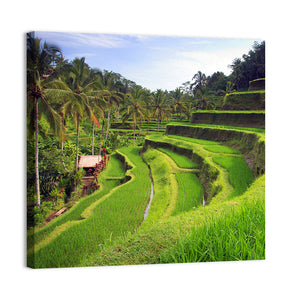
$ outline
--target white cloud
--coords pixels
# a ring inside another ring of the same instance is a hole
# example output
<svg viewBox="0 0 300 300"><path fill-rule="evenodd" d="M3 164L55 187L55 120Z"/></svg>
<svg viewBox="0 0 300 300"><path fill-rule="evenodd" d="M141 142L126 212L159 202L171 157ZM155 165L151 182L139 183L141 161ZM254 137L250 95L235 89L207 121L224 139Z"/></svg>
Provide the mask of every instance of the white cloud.
<svg viewBox="0 0 300 300"><path fill-rule="evenodd" d="M213 52L197 51L177 51L172 55L167 58L165 57L160 57L148 64L136 66L128 66L128 77L140 84L152 90L155 90L159 88L163 89L172 90L179 86L184 82L192 80L193 75L200 71L208 76L218 71L224 72L226 75L230 75L231 69L227 67L236 57L240 57L251 49L243 48L232 48L225 50L218 50Z"/></svg>
<svg viewBox="0 0 300 300"><path fill-rule="evenodd" d="M63 46L72 47L77 47L88 46L93 47L116 48L123 47L127 45L128 43L125 38L119 35L100 34L84 33L76 33L68 32L70 33L56 32L37 32L37 36L42 36L44 40Z"/></svg>
<svg viewBox="0 0 300 300"><path fill-rule="evenodd" d="M187 68L194 66L203 73L207 75L211 75L213 73L217 71L221 71L228 75L232 71L228 67L232 62L235 58L240 57L244 54L248 53L250 49L246 48L233 48L229 49L211 52L199 51L193 52L195 51L187 52L178 52L177 55L179 57L183 57L183 61Z"/></svg>

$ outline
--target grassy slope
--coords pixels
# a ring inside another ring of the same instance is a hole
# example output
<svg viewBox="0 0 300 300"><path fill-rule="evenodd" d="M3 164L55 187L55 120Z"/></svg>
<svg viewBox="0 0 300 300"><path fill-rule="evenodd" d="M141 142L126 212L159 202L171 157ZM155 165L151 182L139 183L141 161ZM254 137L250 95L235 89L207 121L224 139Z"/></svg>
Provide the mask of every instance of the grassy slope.
<svg viewBox="0 0 300 300"><path fill-rule="evenodd" d="M151 264L169 262L168 258L168 254L172 254L173 248L183 243L186 236L191 233L191 230L201 230L203 224L209 220L217 221L218 219L230 214L240 207L247 207L243 205L248 201L248 205L255 208L257 202L264 203L265 183L265 176L263 175L255 181L246 193L238 197L233 198L225 202L213 202L208 206L204 207L176 216L172 216L154 223L152 226L141 226L139 230L133 235L121 240L117 240L99 254L92 255L79 266L90 265L119 265L142 264ZM261 210L258 217L261 223L256 223L256 230L260 231L258 240L257 251L252 247L253 253L257 252L256 259L264 259L264 252L263 248L264 244L264 210ZM243 226L240 221L241 227L239 233L246 236L248 231L247 226ZM215 239L210 240L212 244L218 242L220 237L220 232L216 232ZM225 249L228 244L228 240L224 243ZM233 240L229 239L231 245Z"/></svg>
<svg viewBox="0 0 300 300"><path fill-rule="evenodd" d="M79 250L82 254L80 258L63 264L59 263L56 266L66 266L70 265L74 266L97 265L131 264L148 263L158 263L163 261L157 256L163 253L166 249L170 249L185 237L196 224L202 224L210 216L215 215L214 220L218 219L221 213L231 212L241 200L238 198L232 199L237 189L235 186L233 190L229 183L231 177L227 178L227 170L230 175L230 167L223 162L217 161L216 156L211 150L216 149L215 145L219 146L215 142L203 143L206 146L199 147L200 143L192 142L185 139L165 137L159 139L178 144L184 147L187 146L199 153L218 169L221 171L218 180L223 185L223 191L214 198L222 200L227 199L227 201L213 201L209 206L183 213L178 216L164 213L168 207L170 207L171 202L166 203L163 199L167 197L176 198L178 191L174 192L173 186L176 180L171 168L165 160L165 167L162 167L162 159L156 161L156 167L152 167L155 162L155 157L152 157L151 167L153 177L154 177L155 169L158 174L155 191L156 201L153 199L148 218L142 225L134 235L129 232L125 235L117 235L113 240L108 233L106 240L101 246L97 245L84 248L79 247L71 256L76 256ZM97 230L99 224L89 222L89 226L85 229L92 228L92 231ZM155 218L155 204L160 211ZM45 253L46 259L51 261L52 253L50 256ZM123 194L119 194L116 199L122 198ZM114 212L111 218L117 216ZM220 153L227 153L224 149ZM173 201L173 210L176 202ZM99 255L99 246L102 250ZM158 202L159 198L161 202L159 206ZM158 192L161 188L161 194ZM68 231L64 232L69 235Z"/></svg>
<svg viewBox="0 0 300 300"><path fill-rule="evenodd" d="M189 233L191 229L202 224L209 218L214 217L215 220L222 216L235 210L244 199L254 199L251 195L258 195L261 199L264 198L264 177L258 179L242 197L234 198L233 189L226 185L228 182L225 175L226 171L222 167L221 178L225 192L219 194L214 198L219 198L223 201L212 201L210 205L189 211L176 216L168 216L150 223L144 222L136 234L122 240L117 240L110 246L104 249L101 254L90 257L85 263L89 265L106 265L141 264L158 263L163 261L159 257L166 249L170 249L175 245ZM158 173L162 173L161 169L167 170L166 166L161 168L164 157L160 157L155 155L159 151L153 150L149 150L144 154L148 156L148 161L151 166L152 174ZM161 202L165 194L159 194L160 189L165 189L169 186L163 179L161 183L159 180L155 183L155 194L159 185L158 198ZM170 168L160 179L167 178L166 174L171 172ZM223 200L225 195L227 195L227 201ZM257 257L263 257L259 253ZM153 206L156 201L153 199ZM167 138L163 138L165 143Z"/></svg>
<svg viewBox="0 0 300 300"><path fill-rule="evenodd" d="M253 260L265 259L265 217L264 176L257 180L247 193L242 196L235 198L236 206L231 207L228 211L224 210L218 217L212 215L203 221L202 224L195 226L189 234L182 238L178 239L175 246L161 254L159 259L161 263L203 262L214 261Z"/></svg>
<svg viewBox="0 0 300 300"><path fill-rule="evenodd" d="M44 227L29 232L27 236L27 244L29 250L35 243L35 245L44 240L51 234L59 227L68 222L74 221L82 219L81 215L85 209L86 209L93 203L108 193L112 189L120 183L118 177L124 177L125 173L123 169L120 161L112 155L107 167L99 177L100 183L100 189L94 193L85 197L81 198L78 204L74 205L71 209L61 216L53 220L48 224ZM108 176L111 177L115 176L117 180L112 180L109 182L107 182L102 179Z"/></svg>
<svg viewBox="0 0 300 300"><path fill-rule="evenodd" d="M265 130L266 129L256 128L241 127L229 126L222 125L204 124L199 124L184 122L172 122L167 124L169 125L167 126L185 126L194 127L209 128L213 128L227 130L243 131L244 132L256 133L264 136Z"/></svg>
<svg viewBox="0 0 300 300"><path fill-rule="evenodd" d="M121 236L134 231L141 222L146 204L149 198L150 186L149 171L146 165L142 162L141 158L138 154L138 149L126 148L121 152L127 155L130 161L137 168L133 168L130 172L133 178L125 184L112 190L105 198L101 198L85 211L85 218L83 221L73 222L71 226L66 227L58 236L43 247L35 252L34 255L29 256L29 260L34 260L35 267L62 267L73 266L77 264L87 255L99 251L103 244L110 242L112 236Z"/></svg>
<svg viewBox="0 0 300 300"><path fill-rule="evenodd" d="M246 191L248 187L252 184L253 180L253 175L251 171L248 167L246 163L242 158L238 157L223 156L217 155L219 156L215 155L213 157L214 162L215 162L223 167L228 171L229 175L229 181L233 187L234 189L230 197L236 196L240 195Z"/></svg>
<svg viewBox="0 0 300 300"><path fill-rule="evenodd" d="M198 168L198 164L197 164L193 162L185 156L169 150L170 149L158 148L158 150L166 154L171 157L178 166L178 167L182 168L193 169Z"/></svg>
<svg viewBox="0 0 300 300"><path fill-rule="evenodd" d="M180 213L185 212L198 207L203 204L203 188L199 181L198 177L192 173L176 173L176 177L178 184L178 189L179 191L176 203L176 206L171 215L176 215Z"/></svg>

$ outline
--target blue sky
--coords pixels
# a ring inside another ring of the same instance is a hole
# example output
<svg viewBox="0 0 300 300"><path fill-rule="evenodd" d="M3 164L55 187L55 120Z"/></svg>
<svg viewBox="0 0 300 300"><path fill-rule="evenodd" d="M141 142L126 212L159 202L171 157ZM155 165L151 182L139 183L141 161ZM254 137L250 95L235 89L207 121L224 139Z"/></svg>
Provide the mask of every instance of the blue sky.
<svg viewBox="0 0 300 300"><path fill-rule="evenodd" d="M85 57L89 67L109 70L119 73L129 80L133 80L138 84L153 91L160 88L164 90L172 90L179 86L183 83L191 80L194 74L200 71L208 76L217 71L222 71L228 76L231 70L228 66L234 59L248 53L252 47L255 40L251 39L237 39L164 36L138 35L98 34L93 33L87 34L83 33L45 32L36 32L36 36L49 43L55 44L62 49L64 57L71 60L77 57Z"/></svg>

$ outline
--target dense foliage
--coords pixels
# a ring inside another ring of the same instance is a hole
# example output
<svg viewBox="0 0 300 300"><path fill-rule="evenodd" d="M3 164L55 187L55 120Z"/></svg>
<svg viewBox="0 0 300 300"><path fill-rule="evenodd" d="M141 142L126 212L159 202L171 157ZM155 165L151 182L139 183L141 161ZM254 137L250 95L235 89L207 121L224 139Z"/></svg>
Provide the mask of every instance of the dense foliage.
<svg viewBox="0 0 300 300"><path fill-rule="evenodd" d="M164 130L166 122L173 120L181 121L190 119L192 111L200 109L216 109L222 106L224 95L230 93L235 89L246 89L249 81L253 80L264 76L264 53L265 43L255 43L252 50L241 59L235 59L232 64L232 74L228 76L218 71L208 76L199 71L188 81L172 91L164 91L160 89L152 92L119 74L112 71L91 68L85 61L85 57L75 58L71 61L64 59L62 51L56 46L47 44L30 33L27 38L27 191L29 212L28 225L38 224L42 222L52 209L58 208L68 202L77 200L82 194L79 185L83 172L78 172L78 161L80 155L102 154L104 146L108 154L121 147L131 145L142 145L145 135L155 132L159 133ZM132 131L123 131L112 128L111 123L121 123L126 122L130 124ZM63 189L63 196L58 196L59 191ZM39 218L33 218L38 212ZM37 208L32 210L35 203Z"/></svg>

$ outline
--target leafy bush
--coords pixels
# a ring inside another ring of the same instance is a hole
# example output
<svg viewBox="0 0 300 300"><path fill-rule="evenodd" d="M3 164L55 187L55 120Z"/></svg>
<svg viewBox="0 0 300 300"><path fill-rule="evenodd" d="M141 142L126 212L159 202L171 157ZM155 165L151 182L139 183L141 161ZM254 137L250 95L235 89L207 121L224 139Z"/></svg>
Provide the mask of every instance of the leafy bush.
<svg viewBox="0 0 300 300"><path fill-rule="evenodd" d="M43 217L41 209L37 207L34 207L33 212L34 225L37 226L41 225L44 221L44 217Z"/></svg>
<svg viewBox="0 0 300 300"><path fill-rule="evenodd" d="M36 206L33 209L33 213L34 225L37 226L42 225L45 221L46 218L49 214L54 208L54 204L52 200L48 201L43 201L40 208Z"/></svg>

